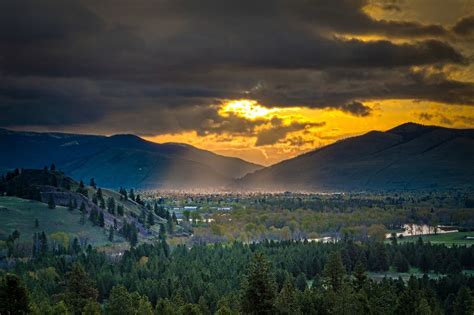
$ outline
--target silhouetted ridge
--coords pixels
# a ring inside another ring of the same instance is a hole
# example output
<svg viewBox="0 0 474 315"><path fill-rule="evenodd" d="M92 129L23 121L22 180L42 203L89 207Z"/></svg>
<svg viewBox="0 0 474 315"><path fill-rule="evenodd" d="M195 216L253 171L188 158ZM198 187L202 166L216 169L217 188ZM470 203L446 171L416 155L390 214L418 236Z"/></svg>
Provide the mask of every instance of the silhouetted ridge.
<svg viewBox="0 0 474 315"><path fill-rule="evenodd" d="M248 190L303 190L307 191L374 190L435 189L442 189L458 187L474 187L474 169L471 164L474 159L474 129L453 129L407 123L384 132L372 131L360 136L344 139L327 146L247 175L235 184L237 188Z"/></svg>
<svg viewBox="0 0 474 315"><path fill-rule="evenodd" d="M225 187L234 179L261 168L261 166L235 158L221 156L214 153L187 145L170 143L160 144L147 141L134 135L124 134L107 137L103 136L83 135L55 133L20 132L5 130L0 130L0 145L4 150L0 156L0 172L17 168L42 168L53 163L67 174L77 179L89 180L93 176L102 187L117 188L121 186L139 188L205 189L210 188Z"/></svg>
<svg viewBox="0 0 474 315"><path fill-rule="evenodd" d="M413 139L433 130L442 128L443 127L433 126L427 126L420 124L410 122L398 126L394 128L387 131L387 133L397 134L403 137L403 140L406 141Z"/></svg>

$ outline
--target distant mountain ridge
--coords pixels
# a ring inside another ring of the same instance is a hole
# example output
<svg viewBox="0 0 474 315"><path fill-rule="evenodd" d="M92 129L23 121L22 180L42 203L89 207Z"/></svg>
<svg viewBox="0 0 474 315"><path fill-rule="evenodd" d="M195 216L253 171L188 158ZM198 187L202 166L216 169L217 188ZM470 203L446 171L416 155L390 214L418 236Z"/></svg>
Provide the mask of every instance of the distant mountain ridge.
<svg viewBox="0 0 474 315"><path fill-rule="evenodd" d="M407 123L384 132L372 131L360 136L345 139L297 157L247 175L237 182L235 187L244 190L341 191L423 189L440 189L462 187L474 187L474 129L453 129L434 126L427 126L411 123Z"/></svg>
<svg viewBox="0 0 474 315"><path fill-rule="evenodd" d="M93 176L102 187L117 188L121 186L131 188L192 189L207 190L226 189L250 191L254 190L277 191L357 191L370 190L441 189L463 187L474 188L474 129L455 129L407 123L385 131L371 131L363 135L345 139L266 168L235 158L225 157L185 144L168 143L160 144L147 141L133 135L102 136L55 133L21 132L0 129L0 145L3 149L0 155L0 171L17 168L39 168L54 163L67 174L77 179L87 180Z"/></svg>
<svg viewBox="0 0 474 315"><path fill-rule="evenodd" d="M159 144L147 141L133 135L125 135L103 136L56 133L23 132L0 129L0 145L3 149L0 158L0 169L27 168L39 168L54 163L67 174L77 179L87 180L93 176L102 187L116 188L121 186L139 188L201 189L222 187L228 185L231 180L241 177L262 167L258 165L236 158L222 156L184 144L169 143Z"/></svg>

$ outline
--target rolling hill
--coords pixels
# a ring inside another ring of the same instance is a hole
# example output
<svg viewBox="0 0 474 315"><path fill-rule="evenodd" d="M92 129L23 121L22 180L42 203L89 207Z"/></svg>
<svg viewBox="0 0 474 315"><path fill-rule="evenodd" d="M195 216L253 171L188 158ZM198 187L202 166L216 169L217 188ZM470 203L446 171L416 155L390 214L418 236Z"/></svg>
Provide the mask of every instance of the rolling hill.
<svg viewBox="0 0 474 315"><path fill-rule="evenodd" d="M0 156L0 171L17 168L39 168L54 163L67 174L77 179L88 180L94 177L101 187L117 188L121 186L139 188L172 188L176 189L209 188L221 187L226 185L233 179L241 177L250 172L260 169L261 166L235 158L221 156L208 151L198 149L189 145L172 143L159 144L146 141L136 136L130 135L101 136L53 133L21 132L0 129L0 146L3 152Z"/></svg>
<svg viewBox="0 0 474 315"><path fill-rule="evenodd" d="M24 169L11 172L0 178L0 212L2 216L0 223L0 239L4 239L16 229L20 231L27 239L35 232L44 231L49 234L59 232L66 233L71 239L77 237L93 244L101 244L110 243L107 239L109 230L112 226L117 235L115 240L123 241L123 237L118 233L125 224L133 224L137 230L137 238L142 239L153 238L159 235L159 223L166 223L166 219L159 216L153 211L148 209L142 204L128 198L123 198L119 193L106 189L98 188L82 185L60 171L44 169ZM151 225L144 221L140 221L140 217L145 213L145 217L153 216L155 224ZM111 198L114 202L113 210L111 210L108 203ZM102 225L97 219L100 215L103 219ZM36 218L39 222L39 227L34 226ZM54 207L48 207L52 199ZM119 212L119 206L123 211ZM96 218L92 217L95 212Z"/></svg>
<svg viewBox="0 0 474 315"><path fill-rule="evenodd" d="M391 190L412 189L439 189L474 186L474 129L453 129L408 123L384 132L372 131L360 136L346 139L247 175L236 182L235 188L246 190L254 190L331 191Z"/></svg>
<svg viewBox="0 0 474 315"><path fill-rule="evenodd" d="M58 206L54 209L49 209L47 204L38 201L25 199L14 197L0 196L0 211L2 218L0 225L0 239L6 239L12 232L16 230L20 231L22 241L32 241L34 233L38 233L43 231L49 235L56 233L66 233L72 242L73 238L82 239L93 245L103 245L108 243L107 234L106 230L92 224L88 219L83 225L80 222L81 215L79 211L69 211L66 207ZM122 239L120 235L116 235L116 240L121 241ZM35 226L35 220L38 220L38 226Z"/></svg>

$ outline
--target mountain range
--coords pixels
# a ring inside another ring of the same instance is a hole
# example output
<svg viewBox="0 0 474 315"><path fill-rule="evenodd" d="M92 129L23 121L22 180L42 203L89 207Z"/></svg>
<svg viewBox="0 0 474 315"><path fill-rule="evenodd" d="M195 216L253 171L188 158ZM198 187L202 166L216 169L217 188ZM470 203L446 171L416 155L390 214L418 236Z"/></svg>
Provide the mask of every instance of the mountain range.
<svg viewBox="0 0 474 315"><path fill-rule="evenodd" d="M228 185L233 179L241 177L262 167L236 158L222 156L184 144L170 143L159 144L147 141L133 135L116 135L108 137L103 136L56 133L23 132L0 129L0 145L3 149L0 155L0 169L5 170L17 168L42 168L53 163L67 174L76 179L88 180L93 177L101 187L116 188L121 186L132 188L206 189L211 188L215 189Z"/></svg>
<svg viewBox="0 0 474 315"><path fill-rule="evenodd" d="M372 131L360 136L348 138L247 175L237 182L236 186L246 190L335 191L439 189L462 187L474 187L474 129L452 129L435 126L427 126L411 123L407 123L384 132Z"/></svg>
<svg viewBox="0 0 474 315"><path fill-rule="evenodd" d="M15 168L41 168L52 163L74 178L87 180L93 177L103 187L115 188L119 187L177 189L216 189L282 191L341 191L427 189L441 189L474 186L474 129L455 129L407 123L384 132L372 131L360 136L345 139L266 168L237 158L226 157L185 144L169 143L159 144L147 141L133 135L102 136L55 133L22 132L0 129L0 145L3 149L0 159L0 171Z"/></svg>

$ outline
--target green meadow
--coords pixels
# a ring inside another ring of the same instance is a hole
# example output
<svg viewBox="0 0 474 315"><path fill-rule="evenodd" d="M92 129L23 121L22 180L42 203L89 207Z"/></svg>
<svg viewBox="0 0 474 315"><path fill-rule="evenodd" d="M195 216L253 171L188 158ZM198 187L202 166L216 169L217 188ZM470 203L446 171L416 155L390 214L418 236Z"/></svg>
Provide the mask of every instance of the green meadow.
<svg viewBox="0 0 474 315"><path fill-rule="evenodd" d="M35 232L44 232L48 235L59 232L67 233L71 241L75 237L86 240L93 245L102 245L108 243L108 236L105 230L101 228L93 226L90 221L86 219L84 225L80 223L81 215L78 209L70 211L65 207L58 206L54 209L49 209L47 205L41 202L13 197L8 197L2 196L0 199L0 214L2 219L0 221L0 236L3 240L16 229L20 232L20 240L26 241L32 239ZM35 220L38 219L38 227L35 227Z"/></svg>
<svg viewBox="0 0 474 315"><path fill-rule="evenodd" d="M474 231L470 231L468 232L457 232L441 234L431 235L415 236L405 237L402 239L398 239L398 242L415 242L421 237L424 242L429 242L433 244L444 244L448 246L457 245L465 245L470 246L474 244L474 239L466 239L469 237L474 237Z"/></svg>

